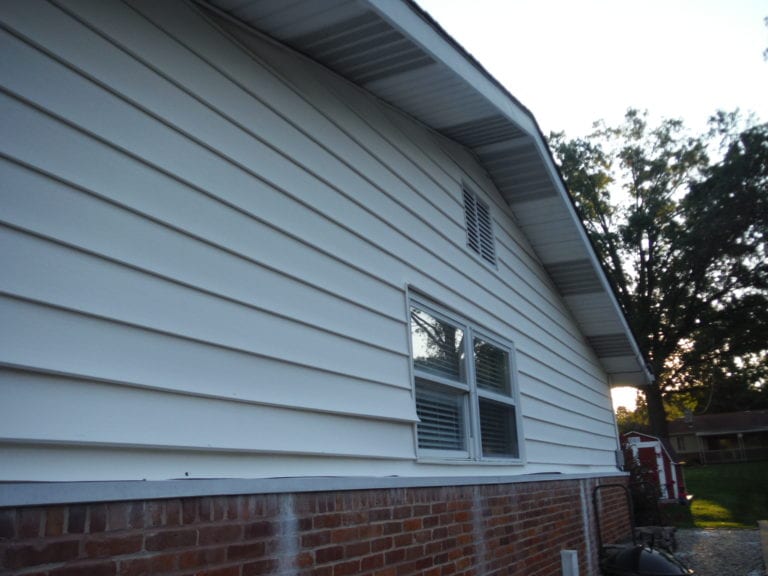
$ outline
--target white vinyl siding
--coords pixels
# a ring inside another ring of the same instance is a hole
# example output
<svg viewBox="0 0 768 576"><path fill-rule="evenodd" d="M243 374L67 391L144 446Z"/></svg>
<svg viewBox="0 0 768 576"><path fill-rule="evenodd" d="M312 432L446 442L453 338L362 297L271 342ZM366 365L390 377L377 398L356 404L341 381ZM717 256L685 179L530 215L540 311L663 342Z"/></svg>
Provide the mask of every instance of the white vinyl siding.
<svg viewBox="0 0 768 576"><path fill-rule="evenodd" d="M183 2L69 2L61 5L32 0L0 3L0 85L0 261L0 455L3 480L67 480L250 476L493 474L499 469L475 463L462 468L418 462L406 287L410 285L514 344L521 396L516 417L524 422L527 465L509 472L613 470L612 413L604 374L491 182L469 153L278 43L240 31L238 42L207 19L194 4ZM463 191L466 182L487 200L495 244L496 268L467 251ZM491 421L496 405L477 402Z"/></svg>

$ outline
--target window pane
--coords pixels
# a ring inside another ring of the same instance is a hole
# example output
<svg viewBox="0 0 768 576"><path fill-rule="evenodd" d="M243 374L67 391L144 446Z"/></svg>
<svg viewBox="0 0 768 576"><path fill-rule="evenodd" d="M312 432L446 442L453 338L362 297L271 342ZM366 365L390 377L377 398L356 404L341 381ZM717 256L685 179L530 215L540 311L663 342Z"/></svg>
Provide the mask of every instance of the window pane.
<svg viewBox="0 0 768 576"><path fill-rule="evenodd" d="M463 342L464 335L462 330L427 313L414 307L411 311L411 330L414 360L414 365L417 369L447 378L460 381L465 381Z"/></svg>
<svg viewBox="0 0 768 576"><path fill-rule="evenodd" d="M444 386L434 385L417 378L416 383L416 403L417 413L420 420L417 428L418 432L418 444L420 448L426 449L449 450L466 450L465 439L465 393Z"/></svg>
<svg viewBox="0 0 768 576"><path fill-rule="evenodd" d="M474 339L475 376L479 387L497 392L506 395L510 395L509 360L508 352L480 339Z"/></svg>
<svg viewBox="0 0 768 576"><path fill-rule="evenodd" d="M490 456L519 457L515 423L515 407L480 398L479 402L482 446L483 456Z"/></svg>

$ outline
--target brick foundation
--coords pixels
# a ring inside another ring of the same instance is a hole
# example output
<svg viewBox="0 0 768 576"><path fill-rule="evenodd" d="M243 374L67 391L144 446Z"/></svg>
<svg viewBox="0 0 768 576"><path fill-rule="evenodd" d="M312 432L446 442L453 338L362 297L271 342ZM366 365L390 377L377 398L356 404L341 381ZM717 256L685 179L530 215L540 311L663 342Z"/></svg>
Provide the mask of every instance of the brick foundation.
<svg viewBox="0 0 768 576"><path fill-rule="evenodd" d="M327 576L366 574L383 576L513 574L536 576L560 575L560 550L578 550L581 575L596 574L597 542L595 535L592 490L599 480L565 480L455 487L385 489L332 492L211 497L0 509L0 574L65 576L83 574L98 576L158 574L213 576L248 576L262 574L293 574ZM621 490L603 490L600 496L604 542L613 542L629 536L629 517ZM605 483L621 481L613 477Z"/></svg>

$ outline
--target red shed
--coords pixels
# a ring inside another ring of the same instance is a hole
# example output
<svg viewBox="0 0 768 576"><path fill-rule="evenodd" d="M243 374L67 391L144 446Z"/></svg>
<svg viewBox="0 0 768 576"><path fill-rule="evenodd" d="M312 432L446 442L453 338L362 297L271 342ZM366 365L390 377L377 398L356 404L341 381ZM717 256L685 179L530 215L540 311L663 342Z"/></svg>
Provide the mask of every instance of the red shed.
<svg viewBox="0 0 768 576"><path fill-rule="evenodd" d="M658 486L661 501L676 501L687 502L687 496L682 468L672 457L670 453L660 439L651 435L633 431L621 435L622 442L627 468L633 463L640 466L643 480Z"/></svg>

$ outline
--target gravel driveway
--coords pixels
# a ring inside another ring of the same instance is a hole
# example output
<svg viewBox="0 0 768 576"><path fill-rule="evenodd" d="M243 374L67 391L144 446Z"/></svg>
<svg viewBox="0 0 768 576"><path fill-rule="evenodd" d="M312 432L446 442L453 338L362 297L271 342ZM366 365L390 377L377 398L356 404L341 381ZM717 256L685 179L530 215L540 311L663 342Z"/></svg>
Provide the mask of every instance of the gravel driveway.
<svg viewBox="0 0 768 576"><path fill-rule="evenodd" d="M684 563L695 570L697 576L766 576L766 571L762 556L759 530L697 529L678 529L677 534L678 547L676 554Z"/></svg>

